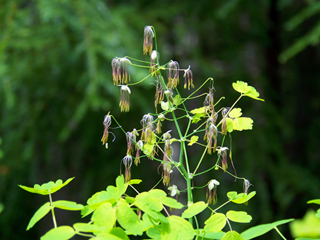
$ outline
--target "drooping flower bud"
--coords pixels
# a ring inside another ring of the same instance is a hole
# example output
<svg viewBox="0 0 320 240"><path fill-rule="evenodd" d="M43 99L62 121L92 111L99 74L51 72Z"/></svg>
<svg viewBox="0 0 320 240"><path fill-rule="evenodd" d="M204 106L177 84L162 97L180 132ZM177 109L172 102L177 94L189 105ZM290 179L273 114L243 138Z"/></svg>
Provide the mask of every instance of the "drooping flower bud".
<svg viewBox="0 0 320 240"><path fill-rule="evenodd" d="M144 29L144 36L143 49L143 53L144 55L151 54L153 47L153 42L154 34L153 30L151 26L145 26Z"/></svg>
<svg viewBox="0 0 320 240"><path fill-rule="evenodd" d="M217 186L221 184L216 180L215 179L211 180L210 180L208 184L206 197L209 205L211 202L214 205L217 201L217 196L216 192L217 190Z"/></svg>
<svg viewBox="0 0 320 240"><path fill-rule="evenodd" d="M221 134L225 135L227 132L227 127L226 120L228 116L228 113L230 108L228 106L226 109L225 107L222 111L222 117L223 117L222 121Z"/></svg>
<svg viewBox="0 0 320 240"><path fill-rule="evenodd" d="M244 180L244 184L243 185L244 189L244 193L248 194L249 187L252 185L249 180L245 179Z"/></svg>
<svg viewBox="0 0 320 240"><path fill-rule="evenodd" d="M158 119L156 131L159 135L162 131L161 128L162 125L161 122L164 121L165 117L163 114L160 114L158 115Z"/></svg>
<svg viewBox="0 0 320 240"><path fill-rule="evenodd" d="M126 133L127 147L127 155L132 155L134 147L134 143L136 142L136 133L135 135L134 131L132 132L128 132Z"/></svg>
<svg viewBox="0 0 320 240"><path fill-rule="evenodd" d="M132 160L132 156L130 155L126 155L123 159L122 161L125 167L125 182L126 182L130 181L131 177L131 172Z"/></svg>
<svg viewBox="0 0 320 240"><path fill-rule="evenodd" d="M170 135L171 130L163 134L163 140L165 143L164 149L163 164L163 181L164 185L168 185L170 181L170 175L172 172L172 167L170 161L173 151L172 147L171 146L171 133Z"/></svg>
<svg viewBox="0 0 320 240"><path fill-rule="evenodd" d="M205 111L205 112L210 111L211 111L211 115L214 116L215 116L214 103L214 90L216 90L212 87L213 88L209 88L209 92L205 99L204 103Z"/></svg>
<svg viewBox="0 0 320 240"><path fill-rule="evenodd" d="M206 124L206 129L204 137L204 140L207 140L207 150L208 154L212 154L210 153L215 152L217 144L217 137L218 131L216 126L215 125L215 118L211 117L209 117ZM212 148L212 140L214 141L213 146Z"/></svg>
<svg viewBox="0 0 320 240"><path fill-rule="evenodd" d="M101 139L102 144L107 146L107 144L109 133L109 128L111 124L111 119L110 112L106 115L105 115L103 123L104 127L104 130L103 135Z"/></svg>
<svg viewBox="0 0 320 240"><path fill-rule="evenodd" d="M155 103L155 109L157 114L157 106L160 102L164 100L164 91L163 87L161 83L160 77L163 78L161 77L163 76L158 76L156 80L156 86Z"/></svg>
<svg viewBox="0 0 320 240"><path fill-rule="evenodd" d="M120 102L119 107L120 105L121 112L128 112L130 108L130 96L131 92L130 88L126 85L119 85L121 86L120 93Z"/></svg>
<svg viewBox="0 0 320 240"><path fill-rule="evenodd" d="M228 167L227 160L227 152L228 148L226 147L222 147L218 149L217 152L218 156L222 158L221 162L222 164L222 168L224 171L224 172L226 171Z"/></svg>
<svg viewBox="0 0 320 240"><path fill-rule="evenodd" d="M187 88L188 85L188 90L190 90L190 86L192 88L194 88L193 79L193 75L189 65L188 69L184 70L184 77L183 75L184 79L185 77L184 88Z"/></svg>
<svg viewBox="0 0 320 240"><path fill-rule="evenodd" d="M179 81L179 70L180 72L179 63L176 61L172 61L172 60L168 63L167 68L168 66L168 82L167 87L173 89L178 85Z"/></svg>
<svg viewBox="0 0 320 240"><path fill-rule="evenodd" d="M143 147L143 142L140 140L139 140L136 145L136 153L135 160L134 162L136 166L140 163L140 152Z"/></svg>
<svg viewBox="0 0 320 240"><path fill-rule="evenodd" d="M128 69L128 64L131 64L131 61L128 59L124 57L125 58L120 58L116 57L112 60L111 64L112 68L113 81L114 85L116 85L127 84L130 79L130 75Z"/></svg>
<svg viewBox="0 0 320 240"><path fill-rule="evenodd" d="M142 128L141 140L145 140L147 142L151 142L152 138L152 133L154 129L153 122L153 116L150 114L145 114L141 120Z"/></svg>

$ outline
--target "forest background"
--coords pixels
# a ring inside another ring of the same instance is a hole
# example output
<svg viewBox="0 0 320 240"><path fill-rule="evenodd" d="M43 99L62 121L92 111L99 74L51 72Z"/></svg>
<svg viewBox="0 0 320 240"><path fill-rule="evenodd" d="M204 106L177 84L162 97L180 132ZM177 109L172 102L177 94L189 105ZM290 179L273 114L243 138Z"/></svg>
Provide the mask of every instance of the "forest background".
<svg viewBox="0 0 320 240"><path fill-rule="evenodd" d="M110 111L128 132L138 126L143 114L154 111L154 84L144 84L132 88L130 112L120 114L119 101L120 90L112 83L111 60L116 56L142 58L143 30L144 25L153 25L157 32L160 61L177 60L185 69L191 64L196 88L208 77L214 77L216 99L226 95L230 101L236 99L230 83L240 80L247 82L259 91L265 103L244 100L240 105L255 122L253 131L233 134L233 149L234 163L238 173L250 180L257 195L245 209L253 218L252 225L266 223L287 218L302 218L309 207L305 202L320 197L319 169L320 145L319 131L320 127L320 48L318 44L320 37L320 2L313 0L292 0L158 1L49 0L0 0L0 202L4 208L0 216L0 236L1 240L14 239L37 239L52 227L50 216L29 231L25 231L29 220L38 207L44 203L44 199L22 191L17 184L31 186L54 180L76 177L68 187L53 196L55 200L64 199L84 203L93 193L105 189L107 185L113 184L120 171L120 162L126 151L125 135L118 129L110 130L117 136L107 150L100 142L103 131L102 118ZM141 191L149 189L161 179L157 163L143 160L140 166L132 168L132 177L142 179ZM78 213L67 214L61 211L57 213L58 225L71 224L80 217ZM140 80L147 74L147 70L132 69L132 82ZM234 179L220 175L221 185L226 186L226 191L233 187ZM203 165L204 169L213 165L209 157ZM290 236L289 226L282 228L286 236ZM218 192L218 198L225 196L222 186ZM206 184L213 176L198 180ZM203 104L200 100L194 107ZM226 107L231 102L224 101ZM271 239L269 235L265 235L265 239ZM195 151L194 157L199 158Z"/></svg>

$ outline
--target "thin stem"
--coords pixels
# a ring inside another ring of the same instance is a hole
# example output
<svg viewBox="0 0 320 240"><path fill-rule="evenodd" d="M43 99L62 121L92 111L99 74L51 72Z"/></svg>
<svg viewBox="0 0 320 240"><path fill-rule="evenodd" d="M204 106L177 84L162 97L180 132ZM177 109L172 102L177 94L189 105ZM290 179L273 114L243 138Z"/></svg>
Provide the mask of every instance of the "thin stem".
<svg viewBox="0 0 320 240"><path fill-rule="evenodd" d="M282 239L286 240L286 239L282 234L277 227L274 227L274 228L281 237Z"/></svg>
<svg viewBox="0 0 320 240"><path fill-rule="evenodd" d="M232 201L230 200L228 200L228 201L221 205L217 208L212 211L215 212L216 212L216 211L224 206L230 202Z"/></svg>
<svg viewBox="0 0 320 240"><path fill-rule="evenodd" d="M193 173L193 175L194 177L196 173L205 155L207 151L207 147L208 149L207 145L206 147L201 157L201 158L198 163Z"/></svg>
<svg viewBox="0 0 320 240"><path fill-rule="evenodd" d="M57 228L57 226L54 210L54 206L53 206L51 194L50 189L48 190L49 192L49 198L51 209L52 214L52 218L54 226L54 228Z"/></svg>

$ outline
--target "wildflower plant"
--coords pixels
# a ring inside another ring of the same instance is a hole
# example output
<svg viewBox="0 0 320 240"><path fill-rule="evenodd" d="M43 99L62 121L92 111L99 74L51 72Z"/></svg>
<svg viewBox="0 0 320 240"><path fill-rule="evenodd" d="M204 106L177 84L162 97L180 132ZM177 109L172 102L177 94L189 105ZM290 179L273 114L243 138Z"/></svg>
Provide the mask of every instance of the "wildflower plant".
<svg viewBox="0 0 320 240"><path fill-rule="evenodd" d="M72 226L57 226L53 212L54 208L61 205L53 203L50 196L50 203L46 205L45 212L42 206L35 214L29 224L28 229L51 210L54 221L54 228L44 235L43 239L69 239L77 234L94 240L113 239L130 239L130 236L140 236L151 239L231 239L238 240L254 238L274 229L285 239L276 226L292 221L292 219L284 220L268 224L256 226L240 233L235 230L238 223L249 223L252 218L247 212L231 210L224 213L221 208L227 204L247 204L250 199L256 195L255 191L249 192L250 181L236 174L232 158L232 148L226 144L234 131L252 130L253 122L251 118L242 116L242 109L235 106L242 98L247 97L263 102L255 88L242 81L233 82L232 87L240 95L230 107L222 106L224 97L215 101L215 91L213 78L209 78L203 81L195 81L191 66L185 68L173 59L161 65L157 45L156 30L151 26L146 26L144 30L143 47L143 54L147 55L148 61L135 59L130 57L115 57L111 63L114 88L119 87L121 92L120 103L120 110L126 112L130 110L129 95L133 93L138 84L130 82L130 67L138 67L149 68L149 74L137 83L141 84L148 78L153 78L155 85L155 92L154 113L146 113L133 131L126 130L124 126L120 125L114 116L108 112L103 121L104 129L102 143L107 146L108 142L109 127L113 124L122 130L126 137L127 142L118 148L126 156L119 160L121 164L120 175L116 180L116 186L108 186L105 191L98 192L89 198L85 206L74 203L67 203L67 210L81 210L82 217L92 216L86 222L76 223ZM131 173L132 163L141 168L148 168L152 165L159 165L162 169L162 173L158 175L158 184L148 191L143 191L136 187L142 180L138 180ZM231 176L236 180L234 185L243 184L244 188L243 192L229 191L226 196L219 195L219 189L224 188L224 180L217 175L212 179L217 170ZM196 144L203 149L199 159L191 159L189 153ZM184 188L179 189L172 178L175 174L183 176L185 184ZM179 93L179 80L180 74L184 78L183 88L190 92L186 97ZM197 178L202 175L209 178L206 186L199 186ZM198 221L200 214L205 211L210 213L210 217L203 222ZM188 103L198 98L199 106L188 110ZM204 161L212 162L211 167L201 172L200 167ZM194 202L194 192L198 192L204 196L202 200ZM41 194L36 186L32 188L20 186L28 191ZM126 195L126 191L129 186L137 193L133 196ZM177 154L173 155L172 143L179 145ZM176 215L173 209L182 209L182 215ZM174 128L169 130L167 122L174 122ZM181 120L186 120L186 127L182 128ZM224 202L219 206L215 205L218 199ZM201 93L202 89L210 89L205 93ZM228 168L228 162L232 164L233 168ZM143 158L146 163L140 164Z"/></svg>

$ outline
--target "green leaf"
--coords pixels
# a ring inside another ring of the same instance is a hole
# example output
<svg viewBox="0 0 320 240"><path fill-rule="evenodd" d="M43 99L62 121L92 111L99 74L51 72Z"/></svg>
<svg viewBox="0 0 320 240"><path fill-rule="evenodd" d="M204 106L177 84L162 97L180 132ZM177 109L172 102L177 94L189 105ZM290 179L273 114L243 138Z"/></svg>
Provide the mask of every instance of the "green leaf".
<svg viewBox="0 0 320 240"><path fill-rule="evenodd" d="M221 240L244 240L242 236L238 233L235 231L230 231L226 233Z"/></svg>
<svg viewBox="0 0 320 240"><path fill-rule="evenodd" d="M74 211L82 210L84 206L82 204L78 204L75 202L63 200L61 200L53 202L53 206L60 209Z"/></svg>
<svg viewBox="0 0 320 240"><path fill-rule="evenodd" d="M116 199L118 199L126 192L128 185L126 182L125 184L124 177L125 176L121 175L119 176L118 176L116 180L116 184L118 191L118 195Z"/></svg>
<svg viewBox="0 0 320 240"><path fill-rule="evenodd" d="M242 115L242 111L241 113L242 109L240 108L236 108L232 109L229 113L229 117L234 118L240 117Z"/></svg>
<svg viewBox="0 0 320 240"><path fill-rule="evenodd" d="M262 99L258 98L259 96L259 94L254 87L250 86L245 82L241 81L237 81L237 82L232 84L233 88L238 92L244 95L252 98L256 100L265 101Z"/></svg>
<svg viewBox="0 0 320 240"><path fill-rule="evenodd" d="M94 224L98 226L102 226L106 227L106 231L112 229L116 221L116 214L113 208L112 207L111 203L107 202L105 202L96 209L93 214L91 218L92 221L94 221Z"/></svg>
<svg viewBox="0 0 320 240"><path fill-rule="evenodd" d="M152 154L151 153L153 152L154 147L154 143L145 143L142 148L143 153L148 156Z"/></svg>
<svg viewBox="0 0 320 240"><path fill-rule="evenodd" d="M99 226L94 224L82 223L75 223L73 226L76 231L81 232L99 232L105 229L105 227L103 226Z"/></svg>
<svg viewBox="0 0 320 240"><path fill-rule="evenodd" d="M44 240L58 240L56 239L63 240L67 240L71 238L75 235L75 233L74 229L69 226L59 226L61 227L54 228L49 231L39 239Z"/></svg>
<svg viewBox="0 0 320 240"><path fill-rule="evenodd" d="M247 240L255 238L264 234L268 232L278 226L292 221L295 219L284 219L286 220L282 220L267 224L264 224L252 227L245 231L241 233L241 237L242 236L244 240Z"/></svg>
<svg viewBox="0 0 320 240"><path fill-rule="evenodd" d="M39 184L35 184L33 188L24 186L22 185L18 185L18 186L27 191L33 193L44 195L48 195L50 190L51 195L52 194L59 190L66 185L71 181L75 178L69 178L69 179L63 183L64 182L60 179L55 182L51 181L47 183L45 183L40 186Z"/></svg>
<svg viewBox="0 0 320 240"><path fill-rule="evenodd" d="M178 95L176 95L173 99L173 104L177 106L180 104L181 100L180 96Z"/></svg>
<svg viewBox="0 0 320 240"><path fill-rule="evenodd" d="M168 219L168 223L162 223L161 234L161 239L164 240L174 240L172 239L179 240L184 240L193 239L193 238L195 234L194 230L192 226L189 222L182 218L177 216L171 216L166 219Z"/></svg>
<svg viewBox="0 0 320 240"><path fill-rule="evenodd" d="M117 220L121 227L125 229L127 233L131 234L135 236L140 235L142 235L143 231L143 225L141 221L135 212L130 208L128 204L125 200L121 199L118 203L116 210L116 214Z"/></svg>
<svg viewBox="0 0 320 240"><path fill-rule="evenodd" d="M316 215L316 217L320 218L320 209L318 209Z"/></svg>
<svg viewBox="0 0 320 240"><path fill-rule="evenodd" d="M303 237L307 237L316 238L320 236L320 227L319 229L320 224L320 220L316 215L314 210L310 209L309 209L302 219L298 219L290 223L290 227L291 233L294 238Z"/></svg>
<svg viewBox="0 0 320 240"><path fill-rule="evenodd" d="M161 225L157 225L159 226L155 226L151 228L149 228L146 232L147 236L154 240L161 240Z"/></svg>
<svg viewBox="0 0 320 240"><path fill-rule="evenodd" d="M240 118L235 118L233 121L233 129L236 130L240 131L245 130L252 130L253 120L251 118L245 117L238 117Z"/></svg>
<svg viewBox="0 0 320 240"><path fill-rule="evenodd" d="M320 206L320 199L313 199L315 200L310 200L306 203L310 204L314 203L315 204L319 204Z"/></svg>
<svg viewBox="0 0 320 240"><path fill-rule="evenodd" d="M142 181L143 180L137 179L131 179L128 183L129 185L140 184Z"/></svg>
<svg viewBox="0 0 320 240"><path fill-rule="evenodd" d="M122 229L118 227L117 228L113 228L110 232L110 234L111 234L121 239L122 240L130 240L125 231Z"/></svg>
<svg viewBox="0 0 320 240"><path fill-rule="evenodd" d="M190 218L198 214L207 208L208 204L204 203L206 202L200 201L195 203L190 206L183 212L181 217L184 218Z"/></svg>
<svg viewBox="0 0 320 240"><path fill-rule="evenodd" d="M245 212L243 211L235 211L231 210L227 212L226 215L228 219L234 222L247 223L249 223L252 219L252 217Z"/></svg>
<svg viewBox="0 0 320 240"><path fill-rule="evenodd" d="M191 114L205 114L205 107L199 107L201 108L197 108L190 111Z"/></svg>
<svg viewBox="0 0 320 240"><path fill-rule="evenodd" d="M198 236L203 238L204 239L220 239L224 236L225 232L219 231L221 232L208 232L203 229L199 229L199 234Z"/></svg>
<svg viewBox="0 0 320 240"><path fill-rule="evenodd" d="M167 111L169 108L169 103L167 102L161 101L161 106L162 110Z"/></svg>
<svg viewBox="0 0 320 240"><path fill-rule="evenodd" d="M188 142L188 146L191 146L198 141L199 137L200 136L192 136L189 143Z"/></svg>
<svg viewBox="0 0 320 240"><path fill-rule="evenodd" d="M255 191L248 193L250 194L242 193L237 194L237 192L233 191L227 193L228 198L233 202L238 204L242 204L248 202L248 200L250 200L254 195L255 197L256 192Z"/></svg>
<svg viewBox="0 0 320 240"><path fill-rule="evenodd" d="M161 197L160 199L163 205L165 205L171 208L178 209L180 209L184 207L181 203L179 203L176 199L168 197Z"/></svg>
<svg viewBox="0 0 320 240"><path fill-rule="evenodd" d="M227 131L231 133L233 130L233 119L227 118L226 117L226 121Z"/></svg>
<svg viewBox="0 0 320 240"><path fill-rule="evenodd" d="M39 208L35 213L29 222L29 223L26 230L28 231L31 228L41 219L51 210L51 207L49 202L46 203Z"/></svg>
<svg viewBox="0 0 320 240"><path fill-rule="evenodd" d="M222 230L226 224L226 220L227 220L225 215L221 213L215 213L217 214L213 214L210 218L205 221L205 228L204 226L205 231L214 232L218 232Z"/></svg>

